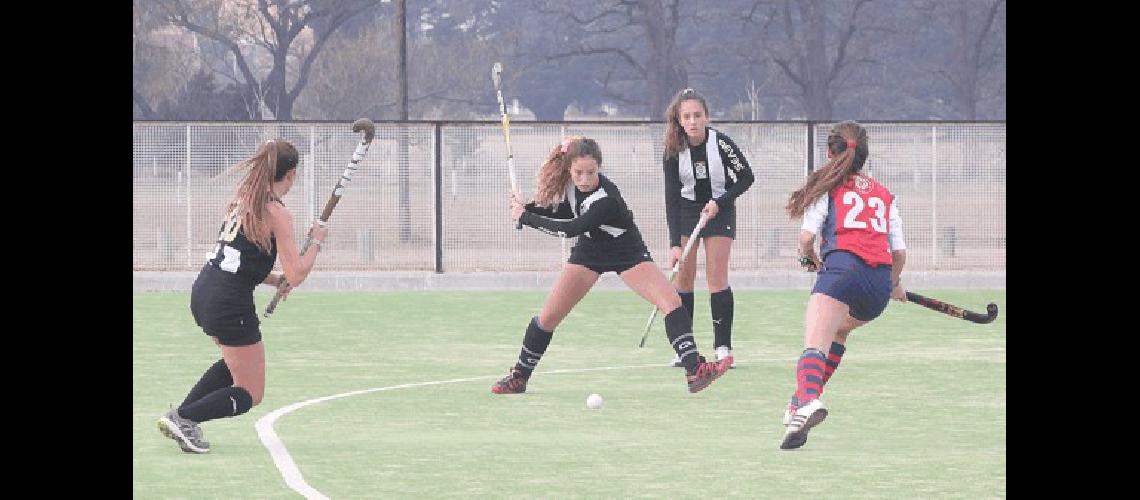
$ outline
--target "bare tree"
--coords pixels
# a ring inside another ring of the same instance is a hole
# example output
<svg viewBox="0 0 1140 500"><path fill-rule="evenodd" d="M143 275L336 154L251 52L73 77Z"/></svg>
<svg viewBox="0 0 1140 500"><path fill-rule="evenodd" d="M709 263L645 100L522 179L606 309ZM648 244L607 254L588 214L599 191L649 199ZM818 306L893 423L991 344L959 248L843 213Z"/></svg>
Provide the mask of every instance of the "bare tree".
<svg viewBox="0 0 1140 500"><path fill-rule="evenodd" d="M940 5L935 7L949 10L947 18L951 22L953 38L950 65L946 68L935 68L935 73L949 82L954 92L954 105L962 119L971 120L977 119L978 102L994 96L983 94L987 73L998 71L1004 74L1004 65L998 66L1004 60L1004 0L958 0L949 4Z"/></svg>
<svg viewBox="0 0 1140 500"><path fill-rule="evenodd" d="M140 0L133 1L133 101L136 118L147 119L161 118L156 111L164 100L179 94L198 69L188 38L172 33L152 2Z"/></svg>
<svg viewBox="0 0 1140 500"><path fill-rule="evenodd" d="M327 47L314 61L309 83L299 95L295 105L295 116L299 118L349 120L364 117L375 119L391 119L396 117L396 74L392 69L395 64L394 46L390 43L392 23L388 18L376 18L367 22L358 32L350 34L341 33L330 38Z"/></svg>
<svg viewBox="0 0 1140 500"><path fill-rule="evenodd" d="M751 62L772 61L779 67L784 77L795 87L806 118L813 120L829 120L833 116L837 88L860 84L853 77L858 66L879 64L867 37L872 32L890 32L885 23L865 15L870 0L853 0L849 2L825 2L821 0L782 1L756 0L745 19L756 26L756 45L762 47L762 56Z"/></svg>
<svg viewBox="0 0 1140 500"><path fill-rule="evenodd" d="M570 20L583 30L584 36L572 46L559 46L544 58L548 61L571 57L588 56L599 58L602 65L599 84L607 96L621 102L646 108L651 117L664 110L674 93L687 86L688 76L682 64L683 58L677 46L676 35L683 16L680 12L681 0L608 0L577 8L566 7L562 2L544 1L537 3L538 12L545 14L555 14Z"/></svg>
<svg viewBox="0 0 1140 500"><path fill-rule="evenodd" d="M503 58L503 45L490 25L479 27L472 19L486 17L482 9L465 9L442 2L419 6L418 12L408 12L407 28L407 114L403 116L399 97L398 26L393 20L394 10L376 10L362 16L330 39L327 49L315 60L310 83L299 97L297 107L301 116L324 119L351 119L361 116L383 119L474 119L497 115L494 93L490 89L489 71L492 63Z"/></svg>
<svg viewBox="0 0 1140 500"><path fill-rule="evenodd" d="M331 35L349 18L376 4L379 0L228 0L157 0L163 9L169 22L205 37L226 47L231 54L243 80L247 99L253 103L251 118L261 118L260 109L264 106L278 120L292 120L294 102L307 83L313 61L323 48ZM269 53L268 71L262 73L249 60L254 51L243 52L242 44ZM292 69L292 83L289 78L291 56L301 62Z"/></svg>

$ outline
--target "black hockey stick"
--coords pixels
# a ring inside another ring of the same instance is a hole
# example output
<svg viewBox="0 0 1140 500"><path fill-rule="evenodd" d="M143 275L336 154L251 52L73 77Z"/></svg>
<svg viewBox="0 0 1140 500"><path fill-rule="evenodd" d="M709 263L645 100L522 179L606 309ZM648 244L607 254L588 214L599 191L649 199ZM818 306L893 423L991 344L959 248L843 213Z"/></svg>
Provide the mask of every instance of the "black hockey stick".
<svg viewBox="0 0 1140 500"><path fill-rule="evenodd" d="M360 161L365 155L375 135L375 124L367 118L360 118L353 123L352 128L353 132L365 132L361 142L356 146L350 161L344 170L318 220L319 225L324 226L327 222L357 168ZM268 318L274 311L283 296L283 290L289 285L283 278L277 292L267 307L263 317ZM300 251L300 255L304 255L313 240L308 235Z"/></svg>
<svg viewBox="0 0 1140 500"><path fill-rule="evenodd" d="M970 311L935 299L926 297L913 292L907 291L906 296L908 301L939 312L975 323L980 324L986 324L991 322L998 316L998 307L994 302L987 305L987 314L982 314Z"/></svg>

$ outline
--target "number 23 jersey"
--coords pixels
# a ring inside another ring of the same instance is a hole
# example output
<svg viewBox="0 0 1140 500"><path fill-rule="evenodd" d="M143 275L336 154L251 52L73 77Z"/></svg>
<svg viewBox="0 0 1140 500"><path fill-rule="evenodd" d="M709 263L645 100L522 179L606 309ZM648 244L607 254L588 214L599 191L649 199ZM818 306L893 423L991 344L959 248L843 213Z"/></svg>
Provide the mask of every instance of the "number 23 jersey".
<svg viewBox="0 0 1140 500"><path fill-rule="evenodd" d="M873 179L859 174L852 174L847 181L818 199L805 211L802 229L821 236L820 251L821 260L835 250L844 250L855 254L870 266L892 263L890 251L905 249L902 231L902 223L895 204L895 197L889 190Z"/></svg>

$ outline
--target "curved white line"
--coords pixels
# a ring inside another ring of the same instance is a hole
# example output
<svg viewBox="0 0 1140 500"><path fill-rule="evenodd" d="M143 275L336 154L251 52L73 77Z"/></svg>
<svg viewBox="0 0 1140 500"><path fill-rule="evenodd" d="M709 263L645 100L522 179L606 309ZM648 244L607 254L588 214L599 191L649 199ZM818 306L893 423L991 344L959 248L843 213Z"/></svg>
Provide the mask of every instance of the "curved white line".
<svg viewBox="0 0 1140 500"><path fill-rule="evenodd" d="M307 498L327 500L327 497L307 483L279 437L273 429L273 425L277 419L291 412L310 405L330 400L374 392L426 386L456 383L498 378L500 375L494 375L445 380L413 383L354 391L312 399L282 407L263 416L255 423L255 428L262 443L268 450L276 466L289 487ZM606 367L544 371L539 373L544 375L564 373L572 373L607 370L655 367L669 366L661 363L619 367Z"/></svg>
<svg viewBox="0 0 1140 500"><path fill-rule="evenodd" d="M268 450L276 466L289 487L309 499L317 499L328 500L328 497L312 487L307 483L279 437L273 429L273 424L282 416L304 407L325 401L368 393L408 388L466 382L497 378L501 375L494 375L404 384L392 386L353 391L312 399L282 407L267 414L256 421L255 428L261 442ZM659 363L649 364L613 367L601 367L578 369L565 369L539 372L543 375L610 370L670 366ZM791 358L769 358L755 359L737 364L746 364L754 362L778 362L797 361L798 357ZM971 350L966 352L995 351L1005 351L1004 347Z"/></svg>

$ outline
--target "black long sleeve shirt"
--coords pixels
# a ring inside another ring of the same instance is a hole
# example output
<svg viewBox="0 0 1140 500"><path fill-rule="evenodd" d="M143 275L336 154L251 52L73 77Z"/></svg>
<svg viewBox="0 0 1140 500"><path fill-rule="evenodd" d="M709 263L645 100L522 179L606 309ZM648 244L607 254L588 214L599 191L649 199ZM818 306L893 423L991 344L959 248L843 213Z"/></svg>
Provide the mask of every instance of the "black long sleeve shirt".
<svg viewBox="0 0 1140 500"><path fill-rule="evenodd" d="M585 236L579 240L577 245L602 248L620 244L643 244L640 234L633 220L633 214L628 208L617 187L603 175L599 174L599 186L591 192L582 192L572 183L567 186L567 197L553 209L542 208L530 203L525 206L526 210L519 219L521 223L554 235L566 237Z"/></svg>

